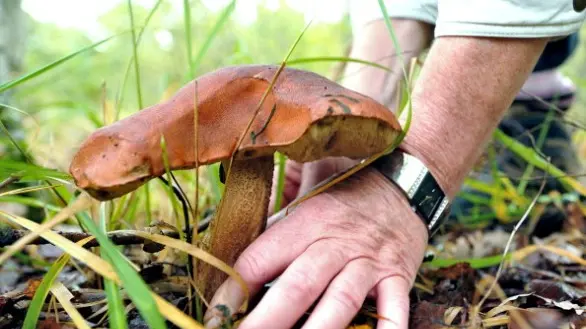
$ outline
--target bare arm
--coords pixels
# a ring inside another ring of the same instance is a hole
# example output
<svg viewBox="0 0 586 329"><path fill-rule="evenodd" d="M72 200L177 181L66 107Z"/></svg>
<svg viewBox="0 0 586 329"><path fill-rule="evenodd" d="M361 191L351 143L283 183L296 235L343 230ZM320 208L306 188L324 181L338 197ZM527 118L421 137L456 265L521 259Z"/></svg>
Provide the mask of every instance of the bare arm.
<svg viewBox="0 0 586 329"><path fill-rule="evenodd" d="M344 86L370 96L394 111L397 103L397 85L404 77L402 67L408 67L411 58L418 56L431 45L433 34L431 25L419 21L400 19L392 19L392 26L402 52L402 56L398 56L384 21L380 20L374 21L355 32L350 57L377 63L390 69L390 72L379 68L358 63L350 63L346 66L342 82Z"/></svg>
<svg viewBox="0 0 586 329"><path fill-rule="evenodd" d="M246 282L252 295L257 294L265 283L279 277L239 328L289 328L316 302L316 306L305 324L307 328L341 329L346 327L370 292L377 296L377 313L388 320L381 320L378 327L384 329L407 329L409 314L409 295L427 244L427 229L395 187L376 171L369 168L350 177L345 184L339 184L297 206L289 215L274 224L246 249L234 266ZM415 89L413 97L414 121L403 146L408 151L420 157L430 168L449 195L453 196L500 118L531 71L545 45L546 40L495 39L467 37L437 39L433 45ZM229 279L218 291L211 303L228 305L231 310L237 309L244 300L236 281ZM376 74L370 78L355 79L356 87L379 100L390 94L384 89L368 88ZM214 324L218 319L217 313L208 312L207 318Z"/></svg>
<svg viewBox="0 0 586 329"><path fill-rule="evenodd" d="M403 148L422 159L431 169L438 179L441 186L452 196L456 193L461 183L482 151L483 146L531 72L546 44L547 39L509 39L458 37L443 37L437 39L430 51L413 93L413 121L412 126L404 142Z"/></svg>
<svg viewBox="0 0 586 329"><path fill-rule="evenodd" d="M402 148L423 160L438 178L440 184L452 196L456 193L461 183L482 151L483 146L531 72L546 43L547 39L515 39L459 37L442 37L435 41L426 59L422 73L419 77L413 92L413 122ZM397 103L397 87L404 74L400 65L407 66L411 58L417 56L430 45L432 36L431 26L419 21L394 19L392 25L403 53L404 62L400 62L383 19L376 21L355 32L351 57L375 62L390 67L391 73L374 67L352 63L346 67L344 85L372 97L394 110Z"/></svg>

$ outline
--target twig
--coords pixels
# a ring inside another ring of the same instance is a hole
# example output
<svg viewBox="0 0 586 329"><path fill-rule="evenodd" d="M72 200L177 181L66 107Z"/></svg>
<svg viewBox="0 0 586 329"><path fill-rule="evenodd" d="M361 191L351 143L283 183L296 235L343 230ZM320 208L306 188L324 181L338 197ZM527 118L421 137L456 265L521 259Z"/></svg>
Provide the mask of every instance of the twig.
<svg viewBox="0 0 586 329"><path fill-rule="evenodd" d="M561 281L567 283L579 284L583 284L585 280L562 276L553 272L537 269L520 264L519 263L516 267L531 273L533 273L550 278Z"/></svg>
<svg viewBox="0 0 586 329"><path fill-rule="evenodd" d="M11 176L4 180L5 181L0 182L0 189L1 189L11 184L19 181L20 179L21 178L15 175L11 175Z"/></svg>
<svg viewBox="0 0 586 329"><path fill-rule="evenodd" d="M510 235L504 250L502 254L506 256L516 233L523 224L527 218L537 202L540 195L541 195L546 184L546 178L542 182L539 190L521 219L516 225ZM501 274L504 267L504 263L507 257L503 257L502 261L500 262L499 267L496 274L494 279L491 284L491 285L484 295L482 299L477 306L479 310L486 300L490 295L496 284Z"/></svg>
<svg viewBox="0 0 586 329"><path fill-rule="evenodd" d="M134 230L121 230L108 232L109 239L116 245L129 245L147 243L151 241L136 235ZM26 230L14 229L9 227L0 228L0 247L5 247L10 245L17 241L24 236L28 235L30 232ZM77 242L91 236L91 234L80 232L70 232L54 231L58 234L73 242ZM213 215L208 216L198 224L198 233L206 229ZM31 245L35 245L52 244L48 241L39 237L28 244ZM174 238L179 238L179 232L175 231L166 231L159 234ZM99 245L95 239L83 245L86 247L95 247ZM185 231L191 231L190 226Z"/></svg>

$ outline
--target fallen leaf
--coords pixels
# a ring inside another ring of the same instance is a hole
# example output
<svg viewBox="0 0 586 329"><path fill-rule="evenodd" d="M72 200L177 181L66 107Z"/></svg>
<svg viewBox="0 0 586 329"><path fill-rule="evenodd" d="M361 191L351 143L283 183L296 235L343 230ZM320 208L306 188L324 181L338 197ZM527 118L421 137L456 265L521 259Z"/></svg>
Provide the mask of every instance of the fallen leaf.
<svg viewBox="0 0 586 329"><path fill-rule="evenodd" d="M542 297L557 301L570 300L576 300L582 298L586 296L586 292L582 290L577 289L569 285L562 282L550 280L533 280L527 285L526 290L529 292L533 292L538 295Z"/></svg>
<svg viewBox="0 0 586 329"><path fill-rule="evenodd" d="M551 309L537 308L529 308L531 309L516 310L517 314L525 320L529 324L531 329L551 329L558 328L563 322L563 315L559 311ZM525 327L519 323L515 317L510 317L508 328L511 329L525 329Z"/></svg>
<svg viewBox="0 0 586 329"><path fill-rule="evenodd" d="M31 299L33 298L35 294L37 289L41 283L41 281L39 280L30 280L26 288L23 293L26 296Z"/></svg>
<svg viewBox="0 0 586 329"><path fill-rule="evenodd" d="M40 320L37 329L73 329L75 328L65 323L58 323L54 317L51 317L41 321Z"/></svg>
<svg viewBox="0 0 586 329"><path fill-rule="evenodd" d="M462 262L449 267L438 269L434 274L436 276L444 279L455 280L461 279L463 277L467 277L474 276L474 270L469 263L464 263Z"/></svg>
<svg viewBox="0 0 586 329"><path fill-rule="evenodd" d="M448 308L446 305L435 304L423 301L416 305L412 313L410 321L410 329L445 329L444 319L444 315Z"/></svg>

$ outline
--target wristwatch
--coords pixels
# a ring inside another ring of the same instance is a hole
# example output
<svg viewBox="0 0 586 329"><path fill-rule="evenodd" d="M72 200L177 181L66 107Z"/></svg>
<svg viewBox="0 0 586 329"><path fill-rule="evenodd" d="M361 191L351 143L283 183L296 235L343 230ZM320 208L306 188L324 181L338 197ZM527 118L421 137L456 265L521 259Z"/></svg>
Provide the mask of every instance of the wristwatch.
<svg viewBox="0 0 586 329"><path fill-rule="evenodd" d="M387 179L400 188L405 195L414 211L422 218L428 229L430 238L434 235L445 221L449 212L450 201L446 194L441 188L427 167L417 158L399 149L397 149L392 152L379 158L370 165L383 174Z"/></svg>

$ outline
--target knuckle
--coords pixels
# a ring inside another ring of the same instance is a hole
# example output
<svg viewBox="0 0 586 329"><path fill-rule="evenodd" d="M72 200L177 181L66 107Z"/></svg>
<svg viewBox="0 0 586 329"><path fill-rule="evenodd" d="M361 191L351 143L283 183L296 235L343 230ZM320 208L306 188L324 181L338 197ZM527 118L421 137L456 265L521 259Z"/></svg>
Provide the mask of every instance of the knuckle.
<svg viewBox="0 0 586 329"><path fill-rule="evenodd" d="M239 258L235 264L234 269L242 276L244 280L249 282L253 282L257 280L256 278L265 278L267 274L267 270L263 260L265 258L261 255L254 253L243 253Z"/></svg>
<svg viewBox="0 0 586 329"><path fill-rule="evenodd" d="M346 312L357 312L361 308L363 301L354 291L350 291L352 286L348 281L344 286L337 289L333 291L331 297L335 304L336 304Z"/></svg>
<svg viewBox="0 0 586 329"><path fill-rule="evenodd" d="M319 295L321 291L321 286L320 288L314 273L315 272L310 271L294 270L289 273L286 280L284 295L291 303L298 303L312 299Z"/></svg>

